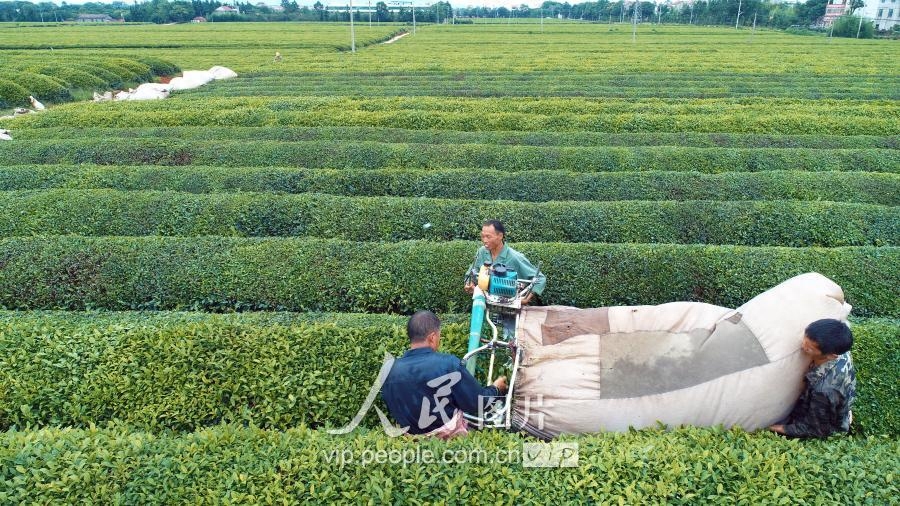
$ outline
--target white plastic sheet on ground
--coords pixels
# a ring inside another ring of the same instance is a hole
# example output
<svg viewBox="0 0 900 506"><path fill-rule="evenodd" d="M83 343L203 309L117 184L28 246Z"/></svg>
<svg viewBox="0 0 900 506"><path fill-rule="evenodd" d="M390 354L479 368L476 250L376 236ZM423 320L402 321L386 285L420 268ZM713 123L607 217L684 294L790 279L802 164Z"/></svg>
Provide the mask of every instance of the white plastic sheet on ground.
<svg viewBox="0 0 900 506"><path fill-rule="evenodd" d="M207 70L192 70L184 71L181 76L173 78L168 84L154 83L143 83L135 90L119 92L114 96L114 100L151 100L168 98L171 91L180 91L198 88L215 80L231 79L239 75L230 69L222 66L214 66ZM95 101L102 101L104 97L95 94Z"/></svg>
<svg viewBox="0 0 900 506"><path fill-rule="evenodd" d="M214 80L213 74L208 71L184 71L182 76L172 79L170 83L172 91L178 91L198 88Z"/></svg>
<svg viewBox="0 0 900 506"><path fill-rule="evenodd" d="M234 78L238 76L235 72L228 68L220 66L214 66L209 69L210 74L212 75L214 80L220 80Z"/></svg>
<svg viewBox="0 0 900 506"><path fill-rule="evenodd" d="M166 84L154 83L143 83L136 89L125 97L126 100L155 100L168 98L170 91L170 86Z"/></svg>

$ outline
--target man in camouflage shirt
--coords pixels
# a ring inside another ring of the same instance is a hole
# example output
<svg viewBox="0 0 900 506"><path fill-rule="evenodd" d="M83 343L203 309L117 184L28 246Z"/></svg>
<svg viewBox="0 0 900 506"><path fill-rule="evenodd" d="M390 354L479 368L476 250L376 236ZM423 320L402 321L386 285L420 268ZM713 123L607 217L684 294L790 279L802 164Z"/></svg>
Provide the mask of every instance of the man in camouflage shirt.
<svg viewBox="0 0 900 506"><path fill-rule="evenodd" d="M792 437L827 437L835 432L848 432L852 416L850 412L855 398L856 377L850 353L853 340L852 332L845 323L832 319L823 319L812 323L807 327L801 348L812 360L810 368L805 377L805 388L785 423L773 425L768 428L777 433Z"/></svg>

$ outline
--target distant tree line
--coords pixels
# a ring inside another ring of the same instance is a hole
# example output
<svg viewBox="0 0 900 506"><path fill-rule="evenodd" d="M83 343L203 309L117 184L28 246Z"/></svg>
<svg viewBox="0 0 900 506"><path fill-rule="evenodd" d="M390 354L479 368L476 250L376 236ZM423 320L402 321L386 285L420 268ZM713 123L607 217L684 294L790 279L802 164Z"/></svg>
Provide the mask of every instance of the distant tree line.
<svg viewBox="0 0 900 506"><path fill-rule="evenodd" d="M139 3L135 2L130 4L122 1L107 3L90 2L78 5L63 2L59 5L49 2L34 3L21 1L11 2L0 2L0 22L55 22L74 21L82 14L106 14L113 18L133 22L168 23L189 21L195 17L208 15L223 4L214 0L179 1L153 0L149 2Z"/></svg>
<svg viewBox="0 0 900 506"><path fill-rule="evenodd" d="M34 3L21 1L11 2L0 2L0 22L55 22L74 21L82 14L106 14L115 19L123 19L128 22L169 23L187 22L197 17L204 17L212 21L349 21L348 8L339 9L325 6L320 0L312 6L299 6L296 0L282 0L269 6L259 5L266 2L239 2L212 0L150 0L145 2L128 3L120 1L109 3L92 2L79 5L63 3L59 5L49 2ZM413 11L409 8L389 7L383 0L371 4L373 9L372 20L382 22L404 22L413 20ZM442 22L453 17L452 6L447 2L438 2L427 8L415 9L416 22ZM227 4L238 9L240 13L216 13L215 9ZM357 19L364 17L368 21L368 13L357 13ZM360 1L354 7L369 8Z"/></svg>
<svg viewBox="0 0 900 506"><path fill-rule="evenodd" d="M692 3L688 2L675 6L640 0L637 6L637 18L639 22L738 26L752 26L755 20L757 26L787 28L796 25L807 27L816 25L825 12L827 0L808 0L804 3L794 4L777 3L761 0L697 0ZM538 8L532 8L524 4L512 9L501 7L495 9L480 7L456 9L456 16L486 18L547 17L602 22L631 22L635 15L634 0L599 1L574 4L546 1ZM851 8L855 10L863 5L862 0L851 0ZM737 13L740 6L740 21Z"/></svg>
<svg viewBox="0 0 900 506"><path fill-rule="evenodd" d="M0 22L36 22L73 21L81 14L107 14L114 18L132 22L168 23L173 22L187 22L200 15L212 21L349 21L347 8L326 7L320 0L312 6L299 6L296 0L280 0L280 9L249 2L221 2L217 0L150 0L145 2L128 4L121 1L110 3L88 3L80 5L21 2L0 2ZM764 0L697 0L676 6L640 1L637 6L637 17L640 22L741 26L753 25L776 28L814 26L824 14L828 0L811 0L798 4L774 3ZM495 19L548 17L600 22L630 22L635 16L634 0L603 0L575 4L546 1L537 9L524 4L513 8L474 7L453 9L449 2L438 2L429 7L415 9L390 7L383 0L371 4L358 0L353 8L366 9L373 6L372 20L379 22L411 22L414 15L417 22L453 22L454 18L491 18ZM213 12L224 4L236 7L241 14L224 14ZM851 10L862 7L862 0L851 0ZM356 14L358 20L368 21L369 12Z"/></svg>

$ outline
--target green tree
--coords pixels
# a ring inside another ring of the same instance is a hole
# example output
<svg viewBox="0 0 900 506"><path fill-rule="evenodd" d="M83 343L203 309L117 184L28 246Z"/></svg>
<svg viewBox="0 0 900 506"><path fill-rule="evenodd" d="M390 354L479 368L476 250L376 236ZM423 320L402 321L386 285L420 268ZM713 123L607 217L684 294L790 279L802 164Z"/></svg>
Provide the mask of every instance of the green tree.
<svg viewBox="0 0 900 506"><path fill-rule="evenodd" d="M838 37L856 38L859 31L859 38L873 38L875 30L874 24L870 21L863 21L860 26L860 16L845 15L836 19L834 23L832 35Z"/></svg>
<svg viewBox="0 0 900 506"><path fill-rule="evenodd" d="M646 22L655 21L655 16L656 4L652 2L648 1L641 1L639 7L638 13L639 17L638 21L641 22L641 21Z"/></svg>
<svg viewBox="0 0 900 506"><path fill-rule="evenodd" d="M285 0L281 0L281 6L284 10L282 11L289 14L295 13L299 11L299 6L296 1Z"/></svg>
<svg viewBox="0 0 900 506"><path fill-rule="evenodd" d="M323 5L322 2L317 0L313 6L314 10L318 13L319 20L321 21L325 20L325 18L327 14Z"/></svg>
<svg viewBox="0 0 900 506"><path fill-rule="evenodd" d="M815 24L818 19L824 16L826 6L830 0L808 0L803 4L798 4L796 8L798 23L804 25L810 25Z"/></svg>
<svg viewBox="0 0 900 506"><path fill-rule="evenodd" d="M795 24L798 24L798 20L796 12L794 8L781 4L774 6L774 9L770 12L769 21L770 25L783 29L787 28Z"/></svg>
<svg viewBox="0 0 900 506"><path fill-rule="evenodd" d="M188 22L194 17L192 5L187 2L172 2L168 11L168 20L172 22Z"/></svg>
<svg viewBox="0 0 900 506"><path fill-rule="evenodd" d="M390 12L385 2L380 0L376 5L376 18L378 22L385 21L390 21L391 17Z"/></svg>
<svg viewBox="0 0 900 506"><path fill-rule="evenodd" d="M448 2L439 1L431 5L431 13L433 16L435 22L443 22L452 17L452 5Z"/></svg>

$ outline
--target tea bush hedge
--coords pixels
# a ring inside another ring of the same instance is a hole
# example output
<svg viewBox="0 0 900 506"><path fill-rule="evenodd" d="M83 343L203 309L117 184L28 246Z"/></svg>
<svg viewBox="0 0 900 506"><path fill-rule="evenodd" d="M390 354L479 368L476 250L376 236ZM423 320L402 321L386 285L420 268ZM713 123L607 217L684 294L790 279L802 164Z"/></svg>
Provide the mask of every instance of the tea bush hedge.
<svg viewBox="0 0 900 506"><path fill-rule="evenodd" d="M151 80L153 76L149 65L127 58L104 58L91 61L93 65L111 72L115 74L127 82L142 82Z"/></svg>
<svg viewBox="0 0 900 506"><path fill-rule="evenodd" d="M0 78L0 108L4 108L19 107L28 104L28 98L29 94L28 90L13 81L8 79Z"/></svg>
<svg viewBox="0 0 900 506"><path fill-rule="evenodd" d="M107 69L94 64L89 59L81 63L75 64L67 61L65 65L70 68L91 74L103 81L105 87L109 89L116 89L123 88L125 83L127 82L127 78L120 75Z"/></svg>
<svg viewBox="0 0 900 506"><path fill-rule="evenodd" d="M32 318L30 324L10 317L2 341L2 375L6 393L0 402L0 429L5 430L11 425L86 425L116 418L149 430L187 430L228 421L247 422L284 430L304 421L312 425L341 424L352 419L377 374L386 349L398 357L407 343L403 325L379 324L377 319L367 326L348 327L342 323L249 325L233 319L199 318L194 322L144 321L138 317L126 316L106 326L69 323L64 316L46 320L57 322L53 329ZM445 329L457 344L464 343L461 324Z"/></svg>
<svg viewBox="0 0 900 506"><path fill-rule="evenodd" d="M553 98L467 98L407 96L381 97L289 94L275 97L259 96L251 93L240 97L204 97L202 106L188 94L158 103L133 104L123 108L118 104L98 104L90 108L70 107L43 119L25 121L24 126L116 127L213 126L377 127L425 130L502 131L536 132L555 131L626 133L631 132L674 132L770 134L859 135L896 135L900 130L897 102L886 100L714 99L681 100L677 99ZM149 72L149 68L133 61L105 59L96 64L112 69L117 67L138 76ZM125 62L133 66L126 70Z"/></svg>
<svg viewBox="0 0 900 506"><path fill-rule="evenodd" d="M147 235L295 236L371 241L479 239L480 224L489 219L501 219L510 231L509 240L536 242L566 242L722 244L797 246L826 246L900 245L900 210L895 207L848 203L769 201L746 202L684 201L557 202L539 203L384 197L340 197L314 194L276 195L261 193L219 194L100 190L0 191L0 236L59 234L134 236Z"/></svg>
<svg viewBox="0 0 900 506"><path fill-rule="evenodd" d="M33 95L45 103L72 101L74 90L97 91L122 87L126 83L138 83L152 80L155 76L170 75L180 72L179 66L162 59L153 57L141 57L136 59L116 57L94 58L79 58L77 63L65 58L56 58L52 55L38 57L23 54L0 68L0 107L27 106L27 95ZM14 87L2 83L16 83ZM21 117L15 125L20 125Z"/></svg>
<svg viewBox="0 0 900 506"><path fill-rule="evenodd" d="M353 196L383 196L494 200L513 200L524 202L569 201L664 200L800 200L867 203L900 206L900 174L861 172L816 172L770 171L748 173L728 172L719 174L655 171L582 173L566 171L525 171L512 173L487 169L404 170L304 169L283 167L137 166L100 166L84 164L80 165L21 165L0 167L0 190L44 189L49 188L137 190L167 190L198 193L254 192L313 193Z"/></svg>
<svg viewBox="0 0 900 506"><path fill-rule="evenodd" d="M12 75L14 82L27 91L29 95L33 95L43 101L53 102L66 100L71 98L70 90L66 87L64 82L58 79L41 74L29 72L17 72Z"/></svg>
<svg viewBox="0 0 900 506"><path fill-rule="evenodd" d="M288 125L271 127L213 126L176 126L135 128L127 126L107 127L86 126L78 129L47 124L39 128L17 128L18 138L25 139L71 138L136 138L216 141L220 140L271 141L374 141L388 143L429 144L475 144L576 147L623 146L671 146L717 148L801 148L824 149L900 149L900 136L801 134L774 135L770 134L673 132L640 132L618 133L540 131L541 132L425 130L342 126L334 127L303 127Z"/></svg>
<svg viewBox="0 0 900 506"><path fill-rule="evenodd" d="M758 98L762 100L777 98L864 100L895 100L900 98L900 79L888 73L873 75L864 80L858 76L804 75L781 73L748 74L744 72L687 72L682 70L671 72L650 71L618 73L605 66L602 72L542 71L495 71L485 68L467 72L454 72L433 68L420 70L392 71L387 69L371 72L299 71L264 72L256 79L220 89L201 88L197 93L203 96L311 95L382 96L517 97L534 97L538 89L542 97L597 97L619 99L661 98L666 99ZM591 53L592 57L607 58L611 52ZM641 51L645 60L653 58ZM667 54L657 60L671 57Z"/></svg>
<svg viewBox="0 0 900 506"><path fill-rule="evenodd" d="M896 365L900 359L900 320L873 318L859 321L851 327L854 335L853 357L857 372L857 388L858 396L853 409L855 413L870 413L866 420L862 420L855 426L865 432L900 435L900 409L896 400L900 398L900 379L894 377L898 374Z"/></svg>
<svg viewBox="0 0 900 506"><path fill-rule="evenodd" d="M47 65L37 65L28 69L30 71L52 77L64 82L69 89L75 88L79 88L88 90L93 89L103 89L108 83L96 75L79 68L62 64L49 64Z"/></svg>
<svg viewBox="0 0 900 506"><path fill-rule="evenodd" d="M223 422L241 422L269 428L286 429L298 424L340 426L352 419L366 397L387 352L399 357L407 346L405 318L380 315L252 313L221 315L196 313L144 313L0 312L0 383L6 386L0 401L0 428L57 425L86 427L115 419L144 430L190 430ZM900 382L896 366L900 321L887 319L853 319L854 359L858 374L858 398L853 410L855 433L900 435L900 409L895 402ZM442 351L462 356L467 346L468 315L444 316ZM363 426L378 427L378 418L370 413Z"/></svg>
<svg viewBox="0 0 900 506"><path fill-rule="evenodd" d="M104 165L150 164L163 165L211 165L229 167L284 167L371 169L394 168L420 169L431 168L481 168L509 171L566 170L584 173L606 171L692 171L708 173L768 171L772 170L900 172L900 150L880 149L844 149L836 150L797 148L771 149L672 147L666 146L630 147L541 147L530 146L391 144L371 142L311 141L307 142L245 141L222 140L216 142L146 139L84 139L41 140L0 144L0 165L49 164L77 164L88 163ZM88 120L92 124L105 121L101 116ZM207 114L197 110L198 117Z"/></svg>
<svg viewBox="0 0 900 506"><path fill-rule="evenodd" d="M380 312L410 313L422 309L454 312L471 304L462 289L463 278L479 243L406 241L394 243L368 243L312 239L192 237L183 238L147 237L130 238L57 236L0 239L0 306L13 309L161 309L194 308L216 311L266 309L305 311ZM816 270L840 283L859 316L900 316L900 308L896 303L900 272L900 247L805 248L679 245L512 243L545 271L549 281L542 298L545 303L586 307L651 304L690 299L733 307L795 275Z"/></svg>
<svg viewBox="0 0 900 506"><path fill-rule="evenodd" d="M134 58L138 62L149 67L151 73L155 76L171 76L180 73L181 69L177 64L163 59L145 55Z"/></svg>
<svg viewBox="0 0 900 506"><path fill-rule="evenodd" d="M167 504L192 502L291 503L339 503L580 504L696 504L700 503L767 504L892 504L897 496L898 440L891 438L834 438L823 441L790 441L771 434L749 434L739 430L681 429L668 433L649 431L568 438L563 441L578 444L577 467L525 468L524 444L536 441L513 434L484 432L449 441L390 438L374 430L341 437L302 427L283 432L227 425L186 434L156 435L113 426L75 430L57 428L23 432L13 431L0 436L0 501L11 503L114 503ZM379 455L383 463L366 462Z"/></svg>

